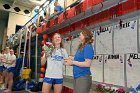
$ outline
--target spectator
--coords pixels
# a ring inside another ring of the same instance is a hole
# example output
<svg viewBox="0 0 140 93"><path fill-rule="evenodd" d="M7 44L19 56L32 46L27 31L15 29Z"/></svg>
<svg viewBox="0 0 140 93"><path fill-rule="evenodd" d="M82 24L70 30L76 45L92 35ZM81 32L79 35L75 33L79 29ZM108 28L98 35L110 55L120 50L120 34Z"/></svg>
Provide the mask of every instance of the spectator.
<svg viewBox="0 0 140 93"><path fill-rule="evenodd" d="M59 5L58 1L57 0L54 4L55 8L54 9L54 16L57 15L57 16L61 14L64 10L64 8L63 7Z"/></svg>
<svg viewBox="0 0 140 93"><path fill-rule="evenodd" d="M10 57L9 55L7 62L6 60L7 67L6 72L7 70L7 78L8 80L7 85L7 89L3 92L11 92L12 91L13 79L14 74L15 70L16 60L16 56L14 54L14 50L12 49L10 49Z"/></svg>
<svg viewBox="0 0 140 93"><path fill-rule="evenodd" d="M45 11L44 13L44 20L47 21L48 21L48 15Z"/></svg>
<svg viewBox="0 0 140 93"><path fill-rule="evenodd" d="M2 60L4 56L3 53L3 51L1 51L0 54L0 84L3 83L3 64Z"/></svg>
<svg viewBox="0 0 140 93"><path fill-rule="evenodd" d="M10 55L10 48L8 47L6 47L4 51L4 55L3 53L4 56L2 60L2 61L4 64L3 76L4 82L4 86L6 90L7 88L8 81L8 77L7 66L8 66L7 61Z"/></svg>

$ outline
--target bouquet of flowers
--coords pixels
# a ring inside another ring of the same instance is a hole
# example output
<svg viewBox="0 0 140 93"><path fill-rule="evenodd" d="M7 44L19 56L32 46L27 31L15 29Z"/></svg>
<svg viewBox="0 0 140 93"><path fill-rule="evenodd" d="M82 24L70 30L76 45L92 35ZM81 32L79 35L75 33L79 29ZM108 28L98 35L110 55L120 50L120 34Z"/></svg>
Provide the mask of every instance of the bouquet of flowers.
<svg viewBox="0 0 140 93"><path fill-rule="evenodd" d="M47 59L48 56L51 55L54 48L53 44L49 42L46 42L43 47L43 52L42 50L43 56L41 58L41 63L42 65L46 63Z"/></svg>
<svg viewBox="0 0 140 93"><path fill-rule="evenodd" d="M52 52L54 48L53 44L49 42L46 42L44 45L44 51L47 57L48 56L52 53Z"/></svg>

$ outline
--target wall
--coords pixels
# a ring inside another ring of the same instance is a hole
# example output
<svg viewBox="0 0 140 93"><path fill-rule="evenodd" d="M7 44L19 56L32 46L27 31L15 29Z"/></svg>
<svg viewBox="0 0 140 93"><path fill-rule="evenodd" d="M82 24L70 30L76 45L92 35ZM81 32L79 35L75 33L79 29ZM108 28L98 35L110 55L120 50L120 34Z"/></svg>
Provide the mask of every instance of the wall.
<svg viewBox="0 0 140 93"><path fill-rule="evenodd" d="M6 21L2 19L1 21L0 19L0 49L3 49L4 46L1 45L6 45L4 44L6 41L6 33L5 35L6 29Z"/></svg>
<svg viewBox="0 0 140 93"><path fill-rule="evenodd" d="M9 13L8 12L0 10L0 50L4 48L6 43L7 35L6 36L7 30L8 21Z"/></svg>
<svg viewBox="0 0 140 93"><path fill-rule="evenodd" d="M9 15L8 27L7 31L7 35L10 36L11 34L15 34L16 25L19 25L24 26L26 22L27 23L31 18L32 17L23 15L10 12Z"/></svg>

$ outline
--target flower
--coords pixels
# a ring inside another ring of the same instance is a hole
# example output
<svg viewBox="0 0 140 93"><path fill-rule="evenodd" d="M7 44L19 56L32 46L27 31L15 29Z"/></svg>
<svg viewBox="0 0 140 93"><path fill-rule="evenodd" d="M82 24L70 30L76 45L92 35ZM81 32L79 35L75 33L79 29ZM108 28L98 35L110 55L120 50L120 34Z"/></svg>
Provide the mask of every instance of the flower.
<svg viewBox="0 0 140 93"><path fill-rule="evenodd" d="M103 88L103 85L101 84L96 84L96 88Z"/></svg>
<svg viewBox="0 0 140 93"><path fill-rule="evenodd" d="M100 83L98 84L96 84L96 91L99 93L126 93L125 89L123 88L118 88L105 85L107 84Z"/></svg>
<svg viewBox="0 0 140 93"><path fill-rule="evenodd" d="M96 90L102 92L103 92L104 88L105 90L105 85L103 84L96 84Z"/></svg>
<svg viewBox="0 0 140 93"><path fill-rule="evenodd" d="M124 88L120 88L116 91L118 91L118 93L125 93L125 89Z"/></svg>
<svg viewBox="0 0 140 93"><path fill-rule="evenodd" d="M53 44L50 42L46 42L43 47L44 47L44 49L46 56L49 56L52 52L54 48Z"/></svg>

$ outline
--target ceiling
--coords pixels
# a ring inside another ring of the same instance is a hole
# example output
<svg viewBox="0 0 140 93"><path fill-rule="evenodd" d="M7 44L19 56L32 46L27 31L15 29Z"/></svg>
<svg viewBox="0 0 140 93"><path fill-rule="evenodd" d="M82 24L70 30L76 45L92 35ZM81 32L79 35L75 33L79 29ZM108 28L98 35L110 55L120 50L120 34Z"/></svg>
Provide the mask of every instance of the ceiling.
<svg viewBox="0 0 140 93"><path fill-rule="evenodd" d="M13 6L17 6L15 5L23 7L30 9L33 9L34 7L39 5L39 6L43 4L46 0L0 0L0 3L4 4L8 4L12 7Z"/></svg>

